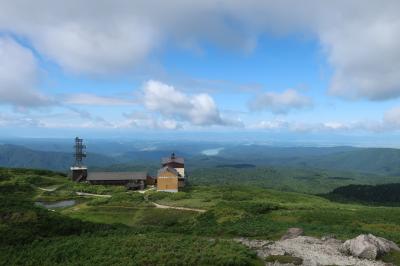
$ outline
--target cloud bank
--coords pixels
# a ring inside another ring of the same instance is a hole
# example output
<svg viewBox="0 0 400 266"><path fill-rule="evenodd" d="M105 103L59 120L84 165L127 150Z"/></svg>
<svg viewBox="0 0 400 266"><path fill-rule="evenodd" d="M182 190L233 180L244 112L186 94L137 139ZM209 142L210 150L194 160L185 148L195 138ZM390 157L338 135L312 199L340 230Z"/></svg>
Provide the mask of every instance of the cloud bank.
<svg viewBox="0 0 400 266"><path fill-rule="evenodd" d="M21 46L11 38L5 37L0 37L0 104L10 104L18 108L30 108L51 105L52 101L37 90L39 75L39 69L35 58L30 50Z"/></svg>
<svg viewBox="0 0 400 266"><path fill-rule="evenodd" d="M161 114L163 117L176 119L188 122L193 125L198 126L205 126L218 125L222 126L227 125L233 125L233 122L222 118L220 113L213 99L209 95L204 93L188 95L178 90L174 87L158 81L151 80L146 82L143 88L143 96L144 106L149 110Z"/></svg>
<svg viewBox="0 0 400 266"><path fill-rule="evenodd" d="M208 42L229 48L249 52L256 47L258 38L264 33L281 35L299 33L315 37L319 42L333 70L333 75L329 92L334 95L351 99L364 98L374 100L383 100L400 96L400 18L397 13L400 8L400 2L395 0L379 1L321 1L317 0L295 1L284 0L280 1L250 0L245 2L237 0L227 0L217 1L209 0L190 2L177 0L167 1L132 1L118 0L114 1L76 0L57 2L49 0L29 1L18 0L14 1L2 0L0 4L0 29L27 38L39 53L53 61L67 71L74 73L91 75L117 73L130 70L161 50L164 45L169 44L185 49L201 50L201 43Z"/></svg>
<svg viewBox="0 0 400 266"><path fill-rule="evenodd" d="M267 110L273 113L278 114L285 114L292 110L308 108L312 106L312 100L308 97L300 94L295 90L289 89L281 93L271 92L267 92L263 94L258 95L249 102L249 106L250 110L254 111L258 111Z"/></svg>

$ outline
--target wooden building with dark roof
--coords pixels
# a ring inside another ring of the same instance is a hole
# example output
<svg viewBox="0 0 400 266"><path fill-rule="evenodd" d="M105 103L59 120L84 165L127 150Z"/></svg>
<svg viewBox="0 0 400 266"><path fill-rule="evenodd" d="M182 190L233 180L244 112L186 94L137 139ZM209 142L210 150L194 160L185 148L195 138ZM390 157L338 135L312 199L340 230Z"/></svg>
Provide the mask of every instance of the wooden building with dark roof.
<svg viewBox="0 0 400 266"><path fill-rule="evenodd" d="M97 185L123 185L130 189L144 189L147 185L153 179L145 172L89 172L87 179L89 183Z"/></svg>
<svg viewBox="0 0 400 266"><path fill-rule="evenodd" d="M182 157L178 157L174 154L176 153L172 153L170 157L166 157L162 158L161 163L162 167L168 166L177 170L179 174L183 177L185 176L184 165L184 158Z"/></svg>
<svg viewBox="0 0 400 266"><path fill-rule="evenodd" d="M175 156L175 153L172 153L170 157L162 158L161 162L162 168L158 170L157 175L157 191L177 192L181 188L185 186L185 175L184 162L184 158Z"/></svg>

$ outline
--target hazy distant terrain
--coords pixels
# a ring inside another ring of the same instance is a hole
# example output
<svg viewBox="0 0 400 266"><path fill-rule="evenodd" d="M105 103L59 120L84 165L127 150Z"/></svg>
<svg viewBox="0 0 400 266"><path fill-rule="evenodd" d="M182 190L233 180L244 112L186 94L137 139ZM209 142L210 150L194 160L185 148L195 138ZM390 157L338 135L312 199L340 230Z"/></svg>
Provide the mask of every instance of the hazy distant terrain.
<svg viewBox="0 0 400 266"><path fill-rule="evenodd" d="M5 144L7 145L0 145L0 166L7 167L34 168L54 170L66 172L73 163L73 157L71 153L63 152L44 151L32 150L21 146ZM99 154L95 154L89 153L87 159L87 165L102 166L117 163L118 161L111 157L109 157Z"/></svg>
<svg viewBox="0 0 400 266"><path fill-rule="evenodd" d="M360 148L344 146L340 147L284 147L245 143L241 144L229 142L157 141L133 141L87 140L88 156L85 162L92 171L102 170L106 171L147 170L150 174L154 174L159 166L161 158L175 152L185 158L189 181L193 184L248 184L279 189L289 191L296 191L310 193L326 193L337 187L353 184L377 184L398 182L400 178L400 150L385 148ZM19 145L11 144L0 145L0 166L7 167L38 168L61 171L66 173L73 162L72 140L25 140L17 141Z"/></svg>

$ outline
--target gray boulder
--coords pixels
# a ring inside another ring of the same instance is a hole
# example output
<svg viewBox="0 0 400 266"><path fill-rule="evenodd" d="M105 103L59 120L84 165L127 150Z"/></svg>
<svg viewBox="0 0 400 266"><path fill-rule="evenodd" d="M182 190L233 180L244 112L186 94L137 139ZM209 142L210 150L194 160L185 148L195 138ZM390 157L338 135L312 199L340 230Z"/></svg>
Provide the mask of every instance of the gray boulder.
<svg viewBox="0 0 400 266"><path fill-rule="evenodd" d="M400 250L398 246L393 242L383 238L375 236L371 234L365 235L367 234L362 234L353 239L348 240L342 245L341 249L344 253L360 258L365 259L374 260L378 257L384 255L392 250Z"/></svg>
<svg viewBox="0 0 400 266"><path fill-rule="evenodd" d="M301 228L289 228L284 236L281 237L281 241L282 240L292 239L302 235L303 233L303 229Z"/></svg>

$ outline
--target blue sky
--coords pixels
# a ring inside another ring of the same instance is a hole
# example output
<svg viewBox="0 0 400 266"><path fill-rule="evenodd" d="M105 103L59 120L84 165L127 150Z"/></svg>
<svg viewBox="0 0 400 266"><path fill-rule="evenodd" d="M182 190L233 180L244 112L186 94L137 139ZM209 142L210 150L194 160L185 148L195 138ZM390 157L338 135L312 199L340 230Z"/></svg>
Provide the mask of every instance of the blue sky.
<svg viewBox="0 0 400 266"><path fill-rule="evenodd" d="M201 1L188 4L181 1L104 1L99 4L95 1L66 1L59 4L44 0L35 2L23 1L16 3L0 0L0 120L1 136L44 137L69 137L77 134L104 137L133 136L142 131L154 136L166 134L190 136L191 132L216 132L240 136L268 136L274 139L281 136L282 140L294 140L357 144L367 140L372 144L381 145L382 138L387 139L386 145L398 145L396 137L400 128L400 55L398 49L400 42L400 21L395 11L400 5L395 1L387 1L383 4L361 1L337 1L328 3L319 1L251 1L245 4L241 1Z"/></svg>

